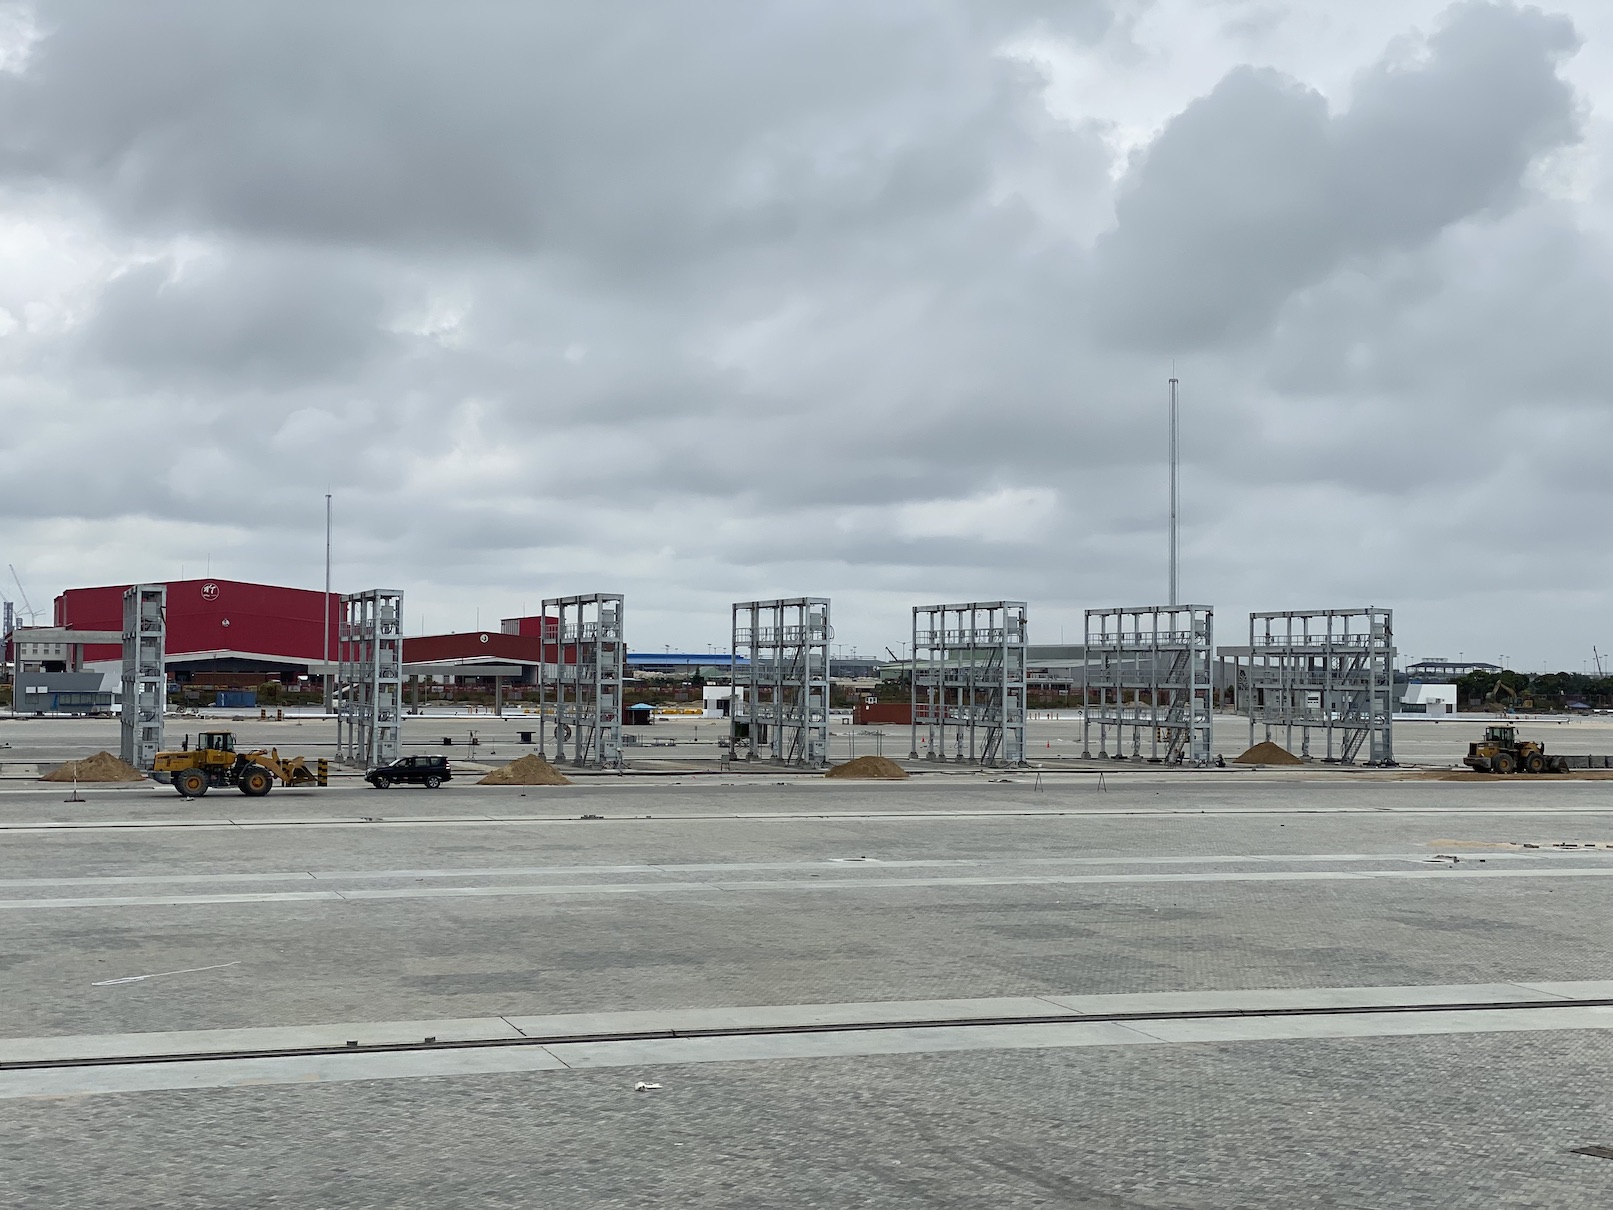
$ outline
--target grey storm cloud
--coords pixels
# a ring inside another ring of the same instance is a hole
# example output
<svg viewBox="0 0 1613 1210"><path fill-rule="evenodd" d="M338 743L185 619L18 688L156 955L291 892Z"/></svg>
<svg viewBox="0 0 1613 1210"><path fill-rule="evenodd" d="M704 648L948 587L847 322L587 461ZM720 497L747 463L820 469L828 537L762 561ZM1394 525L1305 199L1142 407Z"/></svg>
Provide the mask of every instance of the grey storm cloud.
<svg viewBox="0 0 1613 1210"><path fill-rule="evenodd" d="M1117 204L1118 225L1097 245L1095 294L1101 330L1123 340L1158 349L1184 349L1265 327L1287 297L1349 260L1422 243L1452 222L1514 203L1532 161L1576 137L1575 101L1557 66L1578 43L1571 22L1528 10L1474 2L1453 7L1421 59L1388 58L1360 74L1348 107L1334 114L1321 94L1272 70L1238 69L1172 121L1134 169Z"/></svg>
<svg viewBox="0 0 1613 1210"><path fill-rule="evenodd" d="M1570 18L1508 3L1457 3L1431 22L1371 5L1369 48L1340 61L1285 52L1316 6L1195 0L696 1L678 5L366 3L38 2L27 52L0 55L0 456L0 556L54 586L168 574L211 557L214 573L317 583L325 491L337 495L339 581L401 583L439 628L571 591L626 590L646 644L720 637L725 600L802 592L833 594L842 635L889 642L915 600L1032 597L1037 616L1079 624L1079 609L1163 592L1163 385L1178 355L1187 420L1185 568L1190 593L1229 611L1403 599L1469 628L1455 637L1413 615L1399 629L1458 647L1504 631L1543 575L1597 543L1610 492L1593 459L1613 441L1609 396L1613 266L1594 218L1608 198L1537 178L1559 156L1594 181L1608 102L1573 65L1608 52ZM1575 643L1605 608L1608 575L1576 565L1572 590L1542 605L1543 649ZM1506 498L1506 533L1541 535L1497 567L1459 511ZM61 453L92 433L96 453L70 494L59 491ZM153 431L183 434L183 449L157 466L106 452L146 448ZM1232 30L1220 48L1189 45L1174 20L1187 12Z"/></svg>
<svg viewBox="0 0 1613 1210"><path fill-rule="evenodd" d="M161 378L191 373L235 385L264 384L279 386L343 374L398 343L385 332L386 302L372 277L321 258L281 255L245 254L181 265L166 261L136 265L109 282L94 313L81 332L82 348L107 362Z"/></svg>
<svg viewBox="0 0 1613 1210"><path fill-rule="evenodd" d="M146 4L42 4L43 39L32 71L0 84L0 171L14 179L65 181L95 196L123 220L148 228L213 229L310 240L575 255L595 267L639 268L663 258L721 255L731 245L869 229L979 193L989 142L1013 138L1014 72L979 50L1016 19L992 5L863 4L842 0L812 6L729 0L638 7L630 19L594 5L424 2L205 6L159 0ZM1109 8L1097 1L1059 6L1060 25L1102 31ZM1033 22L1035 6L1021 5L1018 23Z"/></svg>

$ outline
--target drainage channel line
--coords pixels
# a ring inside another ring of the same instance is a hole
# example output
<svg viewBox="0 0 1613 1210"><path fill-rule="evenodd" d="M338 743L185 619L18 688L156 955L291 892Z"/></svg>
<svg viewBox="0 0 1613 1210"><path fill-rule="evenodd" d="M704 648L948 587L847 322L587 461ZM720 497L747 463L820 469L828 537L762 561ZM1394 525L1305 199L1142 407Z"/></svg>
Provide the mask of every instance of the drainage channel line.
<svg viewBox="0 0 1613 1210"><path fill-rule="evenodd" d="M1579 999L1552 998L1548 1000L1349 1006L1321 1006L1257 1009L1167 1010L1101 1013L1059 1013L957 1018L939 1017L844 1023L795 1024L673 1029L648 1029L481 1039L337 1045L9 1061L0 1061L0 1071L20 1071L118 1067L202 1061L210 1062L339 1055L431 1052L590 1043L610 1043L699 1038L749 1038L788 1035L845 1034L901 1030L1030 1025L1065 1025L1242 1019L1312 1018L1366 1015L1413 1015L1451 1012L1613 1007L1613 998Z"/></svg>

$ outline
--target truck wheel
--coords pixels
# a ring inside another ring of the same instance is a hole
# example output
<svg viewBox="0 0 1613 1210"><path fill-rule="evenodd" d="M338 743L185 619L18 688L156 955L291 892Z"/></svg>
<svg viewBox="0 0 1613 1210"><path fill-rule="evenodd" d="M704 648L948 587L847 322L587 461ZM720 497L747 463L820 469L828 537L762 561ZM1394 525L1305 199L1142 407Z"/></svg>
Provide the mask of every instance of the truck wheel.
<svg viewBox="0 0 1613 1210"><path fill-rule="evenodd" d="M424 786L429 789L436 789L440 787L441 783L441 778L435 775L429 775L424 780Z"/></svg>
<svg viewBox="0 0 1613 1210"><path fill-rule="evenodd" d="M195 798L203 796L207 792L208 784L206 776L198 769L188 769L176 773L173 778L173 785L180 795L189 798Z"/></svg>
<svg viewBox="0 0 1613 1210"><path fill-rule="evenodd" d="M260 767L252 767L243 772L239 781L239 788L243 794L253 797L260 797L268 794L272 786L272 778L268 771Z"/></svg>
<svg viewBox="0 0 1613 1210"><path fill-rule="evenodd" d="M1532 752L1525 758L1524 767L1529 774L1540 774L1546 772L1546 758L1540 752Z"/></svg>
<svg viewBox="0 0 1613 1210"><path fill-rule="evenodd" d="M1495 773L1504 775L1513 774L1516 770L1516 762L1513 754L1509 752L1500 752L1492 760L1492 768Z"/></svg>

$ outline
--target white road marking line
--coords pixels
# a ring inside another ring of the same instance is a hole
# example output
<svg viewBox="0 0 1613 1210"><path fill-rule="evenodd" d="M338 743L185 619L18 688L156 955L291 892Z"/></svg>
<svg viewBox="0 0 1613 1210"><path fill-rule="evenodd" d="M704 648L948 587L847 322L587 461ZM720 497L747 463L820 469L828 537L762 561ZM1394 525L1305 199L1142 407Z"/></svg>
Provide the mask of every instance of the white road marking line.
<svg viewBox="0 0 1613 1210"><path fill-rule="evenodd" d="M684 894L692 892L725 893L756 893L846 891L1018 886L1225 883L1282 883L1403 879L1459 880L1513 878L1613 878L1613 866L1519 869L1471 869L1443 866L1400 869L1214 872L1149 874L1046 875L891 878L823 878L759 880L669 880L634 883L511 885L444 887L364 888L325 891L0 899L0 912L104 907L185 906L264 903L547 896Z"/></svg>
<svg viewBox="0 0 1613 1210"><path fill-rule="evenodd" d="M140 975L128 976L93 982L92 987L103 987L135 983L155 978L188 973L195 973L223 969L240 964L238 959L227 963Z"/></svg>
<svg viewBox="0 0 1613 1210"><path fill-rule="evenodd" d="M644 874L667 875L737 871L839 870L867 861L868 869L934 869L1072 865L1086 866L1354 863L1380 861L1429 862L1424 852L1400 852L1315 854L1245 854L1085 857L1016 857L968 859L837 859L761 862L632 864L325 871L235 872L226 873L113 875L54 878L0 879L0 889L168 884L208 884L406 879L438 879L595 874ZM1596 854L1594 849L1505 851L1465 857L1464 862L1513 861L1538 862Z"/></svg>

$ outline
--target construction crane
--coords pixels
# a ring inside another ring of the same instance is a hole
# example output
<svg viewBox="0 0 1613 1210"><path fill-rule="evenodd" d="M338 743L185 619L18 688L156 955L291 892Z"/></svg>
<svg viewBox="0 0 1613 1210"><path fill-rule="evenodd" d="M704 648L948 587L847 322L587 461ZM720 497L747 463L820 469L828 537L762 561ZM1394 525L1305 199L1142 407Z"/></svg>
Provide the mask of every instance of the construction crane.
<svg viewBox="0 0 1613 1210"><path fill-rule="evenodd" d="M23 608L22 612L27 616L29 626L37 624L38 611L32 607L14 565L8 564L8 568L21 596Z"/></svg>

